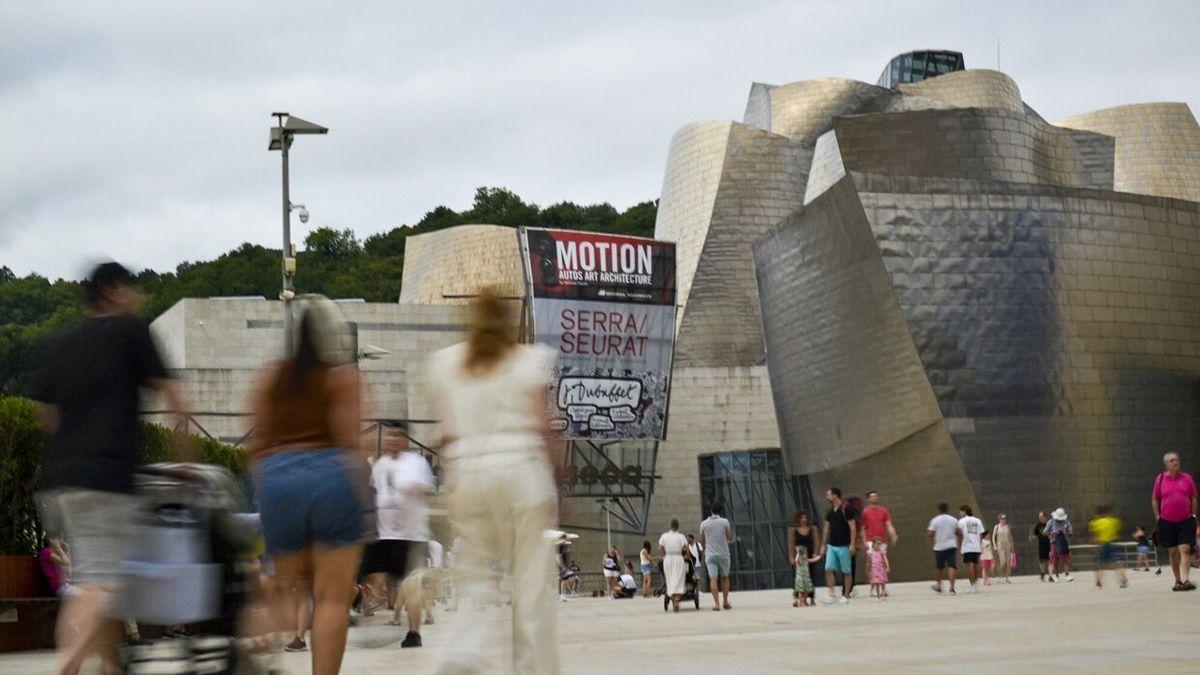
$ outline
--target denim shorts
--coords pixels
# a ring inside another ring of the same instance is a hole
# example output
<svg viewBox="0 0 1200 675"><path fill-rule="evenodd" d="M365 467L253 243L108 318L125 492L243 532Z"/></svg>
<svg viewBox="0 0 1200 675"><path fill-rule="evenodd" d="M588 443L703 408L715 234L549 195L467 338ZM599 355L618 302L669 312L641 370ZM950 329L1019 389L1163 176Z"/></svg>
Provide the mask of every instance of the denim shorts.
<svg viewBox="0 0 1200 675"><path fill-rule="evenodd" d="M852 558L849 552L849 546L837 546L827 545L826 552L825 569L829 571L839 571L846 575L852 571Z"/></svg>
<svg viewBox="0 0 1200 675"><path fill-rule="evenodd" d="M652 566L648 563L641 563L641 570L642 574L650 574L652 571Z"/></svg>
<svg viewBox="0 0 1200 675"><path fill-rule="evenodd" d="M256 492L267 549L272 556L295 553L316 545L334 548L358 544L373 538L375 509L368 482L366 463L352 452L338 449L278 452L259 461L254 468Z"/></svg>
<svg viewBox="0 0 1200 675"><path fill-rule="evenodd" d="M730 557L726 555L711 553L706 553L705 560L705 565L710 578L728 578L731 564Z"/></svg>

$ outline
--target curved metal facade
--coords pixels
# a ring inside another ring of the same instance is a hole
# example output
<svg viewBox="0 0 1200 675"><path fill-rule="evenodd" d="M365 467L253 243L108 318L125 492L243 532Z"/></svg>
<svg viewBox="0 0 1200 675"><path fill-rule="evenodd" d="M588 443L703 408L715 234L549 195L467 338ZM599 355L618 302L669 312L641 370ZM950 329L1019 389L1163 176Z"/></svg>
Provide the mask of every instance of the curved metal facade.
<svg viewBox="0 0 1200 675"><path fill-rule="evenodd" d="M1018 86L1012 78L999 71L982 69L956 71L916 83L898 85L899 91L905 94L924 97L944 102L954 107L967 108L997 108L1010 110L1016 112L1024 112L1024 106Z"/></svg>
<svg viewBox="0 0 1200 675"><path fill-rule="evenodd" d="M412 304L468 304L469 298L446 297L470 295L485 287L492 287L501 295L520 296L524 293L524 281L516 232L513 228L496 225L463 225L407 238L400 302Z"/></svg>
<svg viewBox="0 0 1200 675"><path fill-rule="evenodd" d="M1161 102L1120 106L1070 117L1059 122L1059 126L1102 133L1116 138L1115 189L1122 191L1200 201L1200 126L1186 103Z"/></svg>

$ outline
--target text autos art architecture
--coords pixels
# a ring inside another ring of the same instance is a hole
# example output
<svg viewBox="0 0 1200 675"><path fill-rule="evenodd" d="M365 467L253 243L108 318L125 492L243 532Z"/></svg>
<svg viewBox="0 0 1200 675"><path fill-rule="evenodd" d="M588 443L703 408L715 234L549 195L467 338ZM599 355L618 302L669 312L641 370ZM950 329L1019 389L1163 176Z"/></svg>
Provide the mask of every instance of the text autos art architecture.
<svg viewBox="0 0 1200 675"><path fill-rule="evenodd" d="M521 228L520 237L531 304L534 339L555 349L558 354L553 373L552 428L563 439L624 440L660 440L665 435L675 324L675 244L649 239L574 231Z"/></svg>

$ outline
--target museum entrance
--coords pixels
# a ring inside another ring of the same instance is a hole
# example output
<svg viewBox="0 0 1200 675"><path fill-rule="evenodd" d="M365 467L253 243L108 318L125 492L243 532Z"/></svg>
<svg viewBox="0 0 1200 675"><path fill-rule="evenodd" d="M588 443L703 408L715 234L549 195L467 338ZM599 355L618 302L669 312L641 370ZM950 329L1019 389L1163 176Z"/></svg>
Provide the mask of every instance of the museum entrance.
<svg viewBox="0 0 1200 675"><path fill-rule="evenodd" d="M698 458L702 514L708 515L713 504L718 501L723 503L735 537L730 546L732 559L731 584L733 589L744 590L790 588L793 582L793 571L788 562L787 531L795 512L802 509L813 512L811 489L806 476L788 476L784 468L781 451L777 449L754 450L703 455Z"/></svg>

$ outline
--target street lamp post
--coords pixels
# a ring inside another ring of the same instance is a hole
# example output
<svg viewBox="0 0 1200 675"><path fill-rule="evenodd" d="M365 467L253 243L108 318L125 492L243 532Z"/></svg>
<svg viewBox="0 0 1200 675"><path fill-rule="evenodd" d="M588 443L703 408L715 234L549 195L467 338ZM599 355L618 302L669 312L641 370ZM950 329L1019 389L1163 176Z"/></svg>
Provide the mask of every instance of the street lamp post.
<svg viewBox="0 0 1200 675"><path fill-rule="evenodd" d="M277 126L270 128L269 151L280 150L282 165L282 246L281 251L282 285L280 297L283 302L284 312L284 339L285 355L290 355L292 350L293 330L293 319L291 303L294 297L293 279L296 267L295 254L291 243L290 226L290 214L292 210L299 208L302 222L307 221L307 212L303 205L293 205L290 201L289 172L289 149L296 134L327 134L329 129L283 112L271 113L277 120Z"/></svg>

